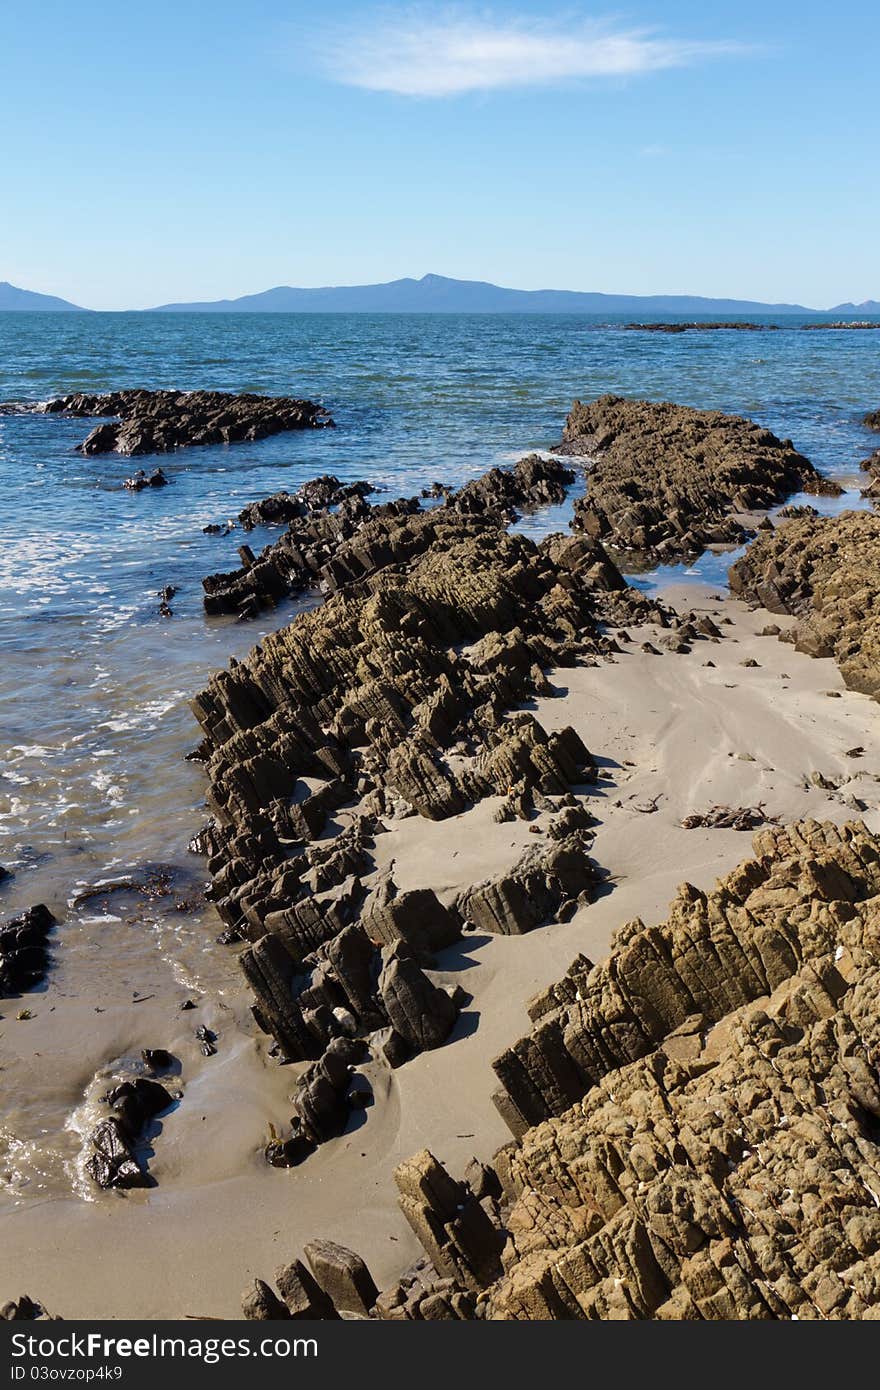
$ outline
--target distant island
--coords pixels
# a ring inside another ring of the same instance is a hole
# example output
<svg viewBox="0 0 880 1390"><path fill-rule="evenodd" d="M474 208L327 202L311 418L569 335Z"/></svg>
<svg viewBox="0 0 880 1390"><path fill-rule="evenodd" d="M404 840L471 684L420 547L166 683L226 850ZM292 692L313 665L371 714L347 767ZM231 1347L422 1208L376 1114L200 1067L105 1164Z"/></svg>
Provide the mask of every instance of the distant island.
<svg viewBox="0 0 880 1390"><path fill-rule="evenodd" d="M859 303L847 302L836 305L827 311L830 313L839 313L844 314L855 313L873 315L880 315L880 301L871 299Z"/></svg>
<svg viewBox="0 0 880 1390"><path fill-rule="evenodd" d="M861 315L880 314L880 300L841 304L824 311L801 305L685 295L657 295L647 296L561 290L521 290L497 286L488 282L455 279L429 273L420 279L404 278L381 284L311 288L281 286L251 295L213 301L166 303L141 312L172 313L481 313L616 314L713 315L760 314L788 315L857 313ZM0 310L84 311L68 301L0 282Z"/></svg>
<svg viewBox="0 0 880 1390"><path fill-rule="evenodd" d="M236 299L191 303L174 303L157 306L155 312L265 312L548 313L617 313L637 310L661 313L747 313L764 312L802 314L816 312L800 305L759 303L754 301L671 295L641 296L560 290L523 290L500 287L483 281L459 280L429 273L420 279L406 278L376 285L312 288L278 287Z"/></svg>
<svg viewBox="0 0 880 1390"><path fill-rule="evenodd" d="M89 312L68 301L53 295L47 295L17 287L3 280L0 284L0 311L79 312Z"/></svg>

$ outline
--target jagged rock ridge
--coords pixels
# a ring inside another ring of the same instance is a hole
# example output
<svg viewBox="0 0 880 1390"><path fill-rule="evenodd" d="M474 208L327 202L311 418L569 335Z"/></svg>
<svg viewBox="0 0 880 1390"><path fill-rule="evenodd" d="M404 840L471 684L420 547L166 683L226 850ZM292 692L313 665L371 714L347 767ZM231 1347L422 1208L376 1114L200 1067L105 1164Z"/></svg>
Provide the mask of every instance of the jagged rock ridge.
<svg viewBox="0 0 880 1390"><path fill-rule="evenodd" d="M837 663L847 687L880 698L880 516L872 512L847 512L833 518L801 517L786 521L774 531L762 533L730 571L730 588L735 595L775 613L796 615L798 622L780 634L780 639L815 657L832 657Z"/></svg>
<svg viewBox="0 0 880 1390"><path fill-rule="evenodd" d="M151 391L137 389L96 395L76 394L50 400L42 409L48 413L63 413L80 417L117 417L97 426L78 447L86 456L114 452L129 456L167 452L183 446L254 441L284 431L332 427L334 422L327 412L312 401L207 391L182 392L166 390Z"/></svg>
<svg viewBox="0 0 880 1390"><path fill-rule="evenodd" d="M512 1051L520 1066L516 1076L504 1058L500 1067L519 1137L497 1152L491 1168L475 1163L459 1182L425 1151L397 1170L402 1209L425 1248L427 1259L378 1296L369 1316L391 1318L592 1319L868 1319L880 1316L880 840L861 823L841 827L809 821L756 834L754 855L708 893L683 885L664 924L652 929L633 921L620 929L608 961L596 967L578 959L564 980L533 1001L534 1032ZM535 1107L550 1118L528 1123Z"/></svg>
<svg viewBox="0 0 880 1390"><path fill-rule="evenodd" d="M734 515L770 507L795 491L839 494L839 485L824 477L792 446L751 420L664 402L629 400L608 394L586 405L576 400L568 417L559 449L561 453L591 458L587 494L576 502L574 525L614 549L654 563L694 558L710 544L739 544L747 538L748 531Z"/></svg>

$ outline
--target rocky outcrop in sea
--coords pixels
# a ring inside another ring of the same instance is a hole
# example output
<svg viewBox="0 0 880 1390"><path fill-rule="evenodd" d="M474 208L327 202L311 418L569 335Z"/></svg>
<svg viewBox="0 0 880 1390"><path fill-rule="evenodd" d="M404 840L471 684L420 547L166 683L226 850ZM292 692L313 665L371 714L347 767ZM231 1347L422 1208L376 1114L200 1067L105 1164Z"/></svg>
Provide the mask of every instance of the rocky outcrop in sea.
<svg viewBox="0 0 880 1390"><path fill-rule="evenodd" d="M576 502L574 526L634 560L654 563L696 558L707 546L741 544L749 534L741 515L773 506L795 491L837 496L841 488L821 475L793 445L748 419L663 402L635 401L608 394L589 404L575 402L566 422L559 452L591 459L587 495Z"/></svg>
<svg viewBox="0 0 880 1390"><path fill-rule="evenodd" d="M116 417L97 426L78 447L86 455L114 452L129 456L167 452L184 446L252 441L285 431L332 427L334 423L327 411L309 400L207 391L180 392L167 390L125 390L106 394L76 394L53 399L41 408L47 413L62 413L82 417Z"/></svg>

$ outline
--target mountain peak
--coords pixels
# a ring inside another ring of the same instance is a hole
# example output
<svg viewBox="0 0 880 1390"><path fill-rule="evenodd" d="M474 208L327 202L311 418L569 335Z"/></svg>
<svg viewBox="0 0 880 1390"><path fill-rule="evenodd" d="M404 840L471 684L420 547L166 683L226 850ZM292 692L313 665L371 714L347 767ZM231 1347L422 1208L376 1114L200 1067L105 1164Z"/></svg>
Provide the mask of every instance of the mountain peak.
<svg viewBox="0 0 880 1390"><path fill-rule="evenodd" d="M17 287L6 281L0 281L0 311L83 312L79 306L53 295L47 295Z"/></svg>

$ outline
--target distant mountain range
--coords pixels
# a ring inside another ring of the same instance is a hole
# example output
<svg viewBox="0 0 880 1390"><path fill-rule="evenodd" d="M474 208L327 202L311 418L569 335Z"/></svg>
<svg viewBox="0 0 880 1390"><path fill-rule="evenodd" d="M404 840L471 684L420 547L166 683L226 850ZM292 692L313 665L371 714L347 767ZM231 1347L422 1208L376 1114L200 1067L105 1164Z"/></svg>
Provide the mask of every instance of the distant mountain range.
<svg viewBox="0 0 880 1390"><path fill-rule="evenodd" d="M375 285L304 289L284 286L231 300L191 303L175 303L158 306L155 312L386 312L427 313L433 312L478 313L708 313L813 313L800 305L763 304L755 301L684 296L637 296L557 290L527 291L500 287L487 282L457 280L429 273L420 279L406 278Z"/></svg>
<svg viewBox="0 0 880 1390"><path fill-rule="evenodd" d="M880 301L868 300L860 304L844 303L823 311L796 304L770 304L757 301L682 295L643 296L556 290L527 291L500 287L487 282L458 280L428 273L420 279L406 278L376 285L312 288L279 287L234 299L163 304L148 312L173 313L282 313L286 312L337 313L611 313L679 315L804 314L818 313L880 315ZM0 281L0 310L84 311L63 299L30 291Z"/></svg>
<svg viewBox="0 0 880 1390"><path fill-rule="evenodd" d="M65 312L70 311L83 312L80 307L61 298L19 288L7 282L0 282L0 311L10 310L15 311Z"/></svg>
<svg viewBox="0 0 880 1390"><path fill-rule="evenodd" d="M826 312L832 313L855 314L863 314L871 316L880 314L880 301L871 299L858 303L846 302L835 306Z"/></svg>

